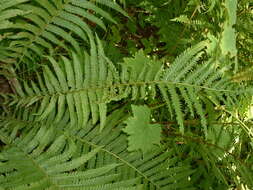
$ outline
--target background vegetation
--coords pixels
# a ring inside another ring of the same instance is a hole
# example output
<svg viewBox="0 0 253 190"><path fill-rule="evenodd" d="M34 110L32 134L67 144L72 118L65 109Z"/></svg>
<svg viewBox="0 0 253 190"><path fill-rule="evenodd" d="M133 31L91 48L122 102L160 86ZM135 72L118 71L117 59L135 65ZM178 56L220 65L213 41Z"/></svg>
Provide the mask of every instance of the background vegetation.
<svg viewBox="0 0 253 190"><path fill-rule="evenodd" d="M206 190L215 189L228 190L237 189L248 190L253 189L253 129L252 124L253 24L253 3L249 0L186 0L49 0L1 0L0 5L0 190L42 190L46 189L125 190L139 189L150 190L201 189Z"/></svg>

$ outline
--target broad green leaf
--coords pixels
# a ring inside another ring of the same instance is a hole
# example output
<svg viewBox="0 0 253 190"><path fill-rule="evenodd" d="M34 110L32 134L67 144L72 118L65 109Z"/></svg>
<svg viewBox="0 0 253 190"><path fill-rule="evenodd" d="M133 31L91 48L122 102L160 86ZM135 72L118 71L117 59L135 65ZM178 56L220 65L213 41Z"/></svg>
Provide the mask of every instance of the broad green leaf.
<svg viewBox="0 0 253 190"><path fill-rule="evenodd" d="M144 153L149 151L153 148L155 144L160 144L161 136L161 128L159 124L150 124L150 117L151 113L150 109L146 106L136 106L132 105L133 114L134 116L127 119L126 124L128 125L122 130L129 135L128 140L128 150L131 151L142 150Z"/></svg>
<svg viewBox="0 0 253 190"><path fill-rule="evenodd" d="M227 55L229 52L231 57L232 57L236 56L237 52L236 43L236 36L235 29L228 25L225 25L224 32L223 30L221 44L221 49L223 54L226 55Z"/></svg>
<svg viewBox="0 0 253 190"><path fill-rule="evenodd" d="M237 0L226 0L225 3L226 8L228 12L229 19L229 23L230 25L234 25L236 22L237 14L236 16L237 4Z"/></svg>

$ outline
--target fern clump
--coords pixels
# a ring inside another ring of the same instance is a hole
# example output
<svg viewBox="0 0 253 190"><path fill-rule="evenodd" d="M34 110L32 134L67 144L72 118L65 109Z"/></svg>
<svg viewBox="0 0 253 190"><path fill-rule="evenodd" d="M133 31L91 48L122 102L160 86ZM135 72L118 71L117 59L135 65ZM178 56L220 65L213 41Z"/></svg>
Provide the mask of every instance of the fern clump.
<svg viewBox="0 0 253 190"><path fill-rule="evenodd" d="M251 57L251 33L242 25L243 20L252 21L251 9L253 5L247 0L239 2L229 0L200 2L195 0L170 2L163 0L156 1L142 0L136 1L90 0L2 0L0 7L0 190L30 190L68 189L103 190L140 190L247 189L253 189L253 165L252 98L251 68L245 60ZM7 92L2 84L8 87Z"/></svg>

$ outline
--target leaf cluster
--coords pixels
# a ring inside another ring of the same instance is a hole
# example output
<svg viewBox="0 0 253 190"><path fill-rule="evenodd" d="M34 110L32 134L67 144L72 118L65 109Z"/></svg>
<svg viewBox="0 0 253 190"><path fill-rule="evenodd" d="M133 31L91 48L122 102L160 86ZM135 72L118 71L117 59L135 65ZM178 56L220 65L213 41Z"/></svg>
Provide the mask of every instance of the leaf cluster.
<svg viewBox="0 0 253 190"><path fill-rule="evenodd" d="M253 189L253 138L251 109L252 99L252 73L247 60L252 57L251 31L247 28L252 25L252 4L247 0L238 2L229 0L217 1L184 1L146 0L132 1L96 0L2 0L0 4L0 75L9 85L8 93L2 89L0 80L0 190L47 190L51 189L120 190L136 190L225 189Z"/></svg>

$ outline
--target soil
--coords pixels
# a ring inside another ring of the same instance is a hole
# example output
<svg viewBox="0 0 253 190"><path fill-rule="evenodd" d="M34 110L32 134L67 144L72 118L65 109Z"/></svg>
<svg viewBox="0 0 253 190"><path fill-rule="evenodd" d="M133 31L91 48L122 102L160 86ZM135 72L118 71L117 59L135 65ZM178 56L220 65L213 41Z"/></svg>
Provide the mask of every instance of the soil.
<svg viewBox="0 0 253 190"><path fill-rule="evenodd" d="M0 75L0 93L6 94L7 93L11 93L12 91L8 81L6 78Z"/></svg>

